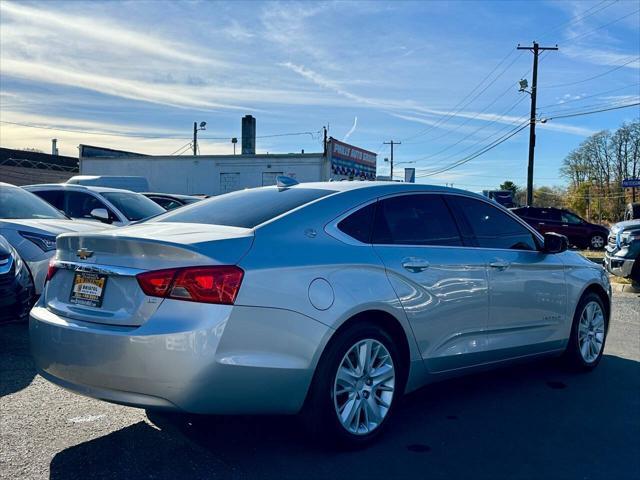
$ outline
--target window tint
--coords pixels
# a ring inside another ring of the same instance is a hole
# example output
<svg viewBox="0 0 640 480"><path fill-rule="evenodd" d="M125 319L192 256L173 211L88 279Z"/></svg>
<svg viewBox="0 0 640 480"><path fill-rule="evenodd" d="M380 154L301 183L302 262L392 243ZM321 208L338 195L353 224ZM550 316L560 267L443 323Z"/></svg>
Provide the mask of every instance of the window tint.
<svg viewBox="0 0 640 480"><path fill-rule="evenodd" d="M146 197L138 193L118 192L103 192L102 195L106 199L125 216L128 220L135 221L164 213L165 209Z"/></svg>
<svg viewBox="0 0 640 480"><path fill-rule="evenodd" d="M92 210L100 208L108 211L110 220L114 221L118 220L112 212L110 212L106 205L97 198L87 193L72 191L66 191L66 207L65 211L71 218L84 219L93 219L90 214Z"/></svg>
<svg viewBox="0 0 640 480"><path fill-rule="evenodd" d="M375 217L375 223L372 240L375 244L399 244L424 245L461 246L462 242L456 225L447 206L439 195L431 194L417 194L415 195L403 195L379 201Z"/></svg>
<svg viewBox="0 0 640 480"><path fill-rule="evenodd" d="M33 193L37 195L59 210L64 210L64 191L38 191Z"/></svg>
<svg viewBox="0 0 640 480"><path fill-rule="evenodd" d="M316 189L300 187L281 189L274 187L265 187L238 191L222 195L198 202L170 212L149 221L170 222L200 223L248 228L252 228L284 213L335 192L331 190Z"/></svg>
<svg viewBox="0 0 640 480"><path fill-rule="evenodd" d="M376 207L376 203L375 202L356 211L338 223L338 227L341 231L359 241L365 243L370 243L371 239L371 231L373 224Z"/></svg>
<svg viewBox="0 0 640 480"><path fill-rule="evenodd" d="M581 224L582 220L577 216L569 212L562 212L561 216L562 220L562 222L576 225L577 224Z"/></svg>
<svg viewBox="0 0 640 480"><path fill-rule="evenodd" d="M66 217L47 202L35 195L19 187L0 185L0 218L11 219L64 219Z"/></svg>
<svg viewBox="0 0 640 480"><path fill-rule="evenodd" d="M550 221L560 221L560 215L558 211L557 210L547 209L539 209L540 214L538 215L538 219L539 218Z"/></svg>
<svg viewBox="0 0 640 480"><path fill-rule="evenodd" d="M156 203L162 207L167 210L171 210L179 207L183 205L182 204L172 199L171 199L164 197L147 197L149 198Z"/></svg>
<svg viewBox="0 0 640 480"><path fill-rule="evenodd" d="M537 250L537 245L531 232L518 222L503 211L485 202L471 198L459 196L451 196L449 200L457 205L457 215L464 216L478 247L525 250Z"/></svg>

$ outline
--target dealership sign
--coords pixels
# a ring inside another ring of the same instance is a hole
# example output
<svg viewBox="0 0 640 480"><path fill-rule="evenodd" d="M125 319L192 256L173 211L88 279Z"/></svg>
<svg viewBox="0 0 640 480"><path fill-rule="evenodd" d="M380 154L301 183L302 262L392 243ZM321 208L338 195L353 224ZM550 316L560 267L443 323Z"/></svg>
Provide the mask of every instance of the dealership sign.
<svg viewBox="0 0 640 480"><path fill-rule="evenodd" d="M622 182L622 187L625 188L640 187L640 178L633 178L631 179L624 179Z"/></svg>
<svg viewBox="0 0 640 480"><path fill-rule="evenodd" d="M331 164L331 174L333 175L372 180L376 179L376 166L377 154L358 147L353 146L337 140L330 138L328 144L328 153Z"/></svg>

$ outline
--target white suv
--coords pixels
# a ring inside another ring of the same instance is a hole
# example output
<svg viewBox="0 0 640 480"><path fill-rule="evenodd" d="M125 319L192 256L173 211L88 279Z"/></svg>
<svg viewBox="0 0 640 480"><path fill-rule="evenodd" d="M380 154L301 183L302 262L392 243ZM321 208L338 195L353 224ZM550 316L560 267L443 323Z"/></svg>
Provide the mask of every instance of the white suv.
<svg viewBox="0 0 640 480"><path fill-rule="evenodd" d="M42 184L22 187L33 193L74 219L94 220L118 226L122 226L140 220L163 213L165 209L143 195L126 190L102 187L62 184Z"/></svg>

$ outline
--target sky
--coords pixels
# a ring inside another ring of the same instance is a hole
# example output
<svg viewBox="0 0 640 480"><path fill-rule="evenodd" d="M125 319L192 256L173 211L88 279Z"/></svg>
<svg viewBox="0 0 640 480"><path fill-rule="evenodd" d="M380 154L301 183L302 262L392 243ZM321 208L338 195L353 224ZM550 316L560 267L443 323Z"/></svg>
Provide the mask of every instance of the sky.
<svg viewBox="0 0 640 480"><path fill-rule="evenodd" d="M396 176L406 167L415 167L419 183L448 184L476 191L496 187L505 179L526 184L530 96L517 90L520 78L531 82L532 53L515 47L538 41L542 47L558 45L559 50L541 53L538 76L538 118L548 120L537 124L535 185L563 185L558 171L565 156L591 134L640 118L640 106L566 118L553 117L636 103L640 95L640 3L634 0L563 2L530 1L256 2L70 1L20 2L0 0L0 147L50 150L51 138L57 138L60 154L76 156L81 143L152 154L173 154L188 146L194 121L208 123L199 140L201 154L233 153L231 137L240 137L241 117L247 113L257 117L258 153L317 152L322 150L322 127L328 127L330 136L378 153L378 174L388 174L389 140L402 142L393 149Z"/></svg>

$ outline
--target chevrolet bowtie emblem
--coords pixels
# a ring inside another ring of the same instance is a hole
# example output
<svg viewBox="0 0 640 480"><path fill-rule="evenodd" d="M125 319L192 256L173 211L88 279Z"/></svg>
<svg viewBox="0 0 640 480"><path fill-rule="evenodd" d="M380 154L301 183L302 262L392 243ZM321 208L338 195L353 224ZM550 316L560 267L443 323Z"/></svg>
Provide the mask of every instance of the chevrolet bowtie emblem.
<svg viewBox="0 0 640 480"><path fill-rule="evenodd" d="M84 260L92 256L94 252L89 250L85 248L82 248L77 250L76 254L80 259Z"/></svg>

